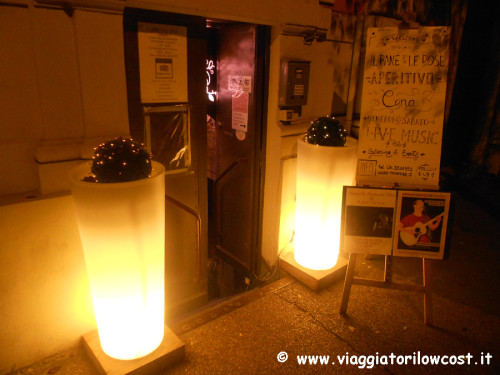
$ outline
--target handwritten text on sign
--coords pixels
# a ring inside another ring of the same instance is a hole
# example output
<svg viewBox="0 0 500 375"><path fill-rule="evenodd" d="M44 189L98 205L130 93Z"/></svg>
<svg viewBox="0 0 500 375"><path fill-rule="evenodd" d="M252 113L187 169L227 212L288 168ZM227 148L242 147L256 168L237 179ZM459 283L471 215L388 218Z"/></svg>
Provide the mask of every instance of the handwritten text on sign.
<svg viewBox="0 0 500 375"><path fill-rule="evenodd" d="M439 170L448 63L449 41L449 27L424 27L419 29L401 30L397 28L368 28L366 47L358 154L357 181L362 184L371 185L415 185L438 186Z"/></svg>

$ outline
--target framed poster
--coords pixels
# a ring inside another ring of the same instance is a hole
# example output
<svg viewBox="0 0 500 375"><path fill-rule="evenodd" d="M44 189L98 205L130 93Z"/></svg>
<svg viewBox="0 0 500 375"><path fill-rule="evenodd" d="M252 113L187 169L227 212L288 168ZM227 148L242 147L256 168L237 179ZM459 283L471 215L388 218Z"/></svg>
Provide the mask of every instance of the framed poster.
<svg viewBox="0 0 500 375"><path fill-rule="evenodd" d="M343 235L342 248L345 252L381 254L390 255L392 251L393 241L393 226L396 208L396 190L352 187L345 186L343 192Z"/></svg>
<svg viewBox="0 0 500 375"><path fill-rule="evenodd" d="M367 34L358 151L357 181L360 185L377 186L394 186L396 182L401 188L412 188L438 189L444 112L445 106L449 51L450 27L426 27L402 30L396 27L369 28Z"/></svg>
<svg viewBox="0 0 500 375"><path fill-rule="evenodd" d="M435 259L443 259L450 211L450 193L442 192L398 191L396 220L393 253L396 256L419 257Z"/></svg>
<svg viewBox="0 0 500 375"><path fill-rule="evenodd" d="M176 103L188 101L187 55L187 28L182 26L167 25L138 22L138 29L139 66L141 103Z"/></svg>

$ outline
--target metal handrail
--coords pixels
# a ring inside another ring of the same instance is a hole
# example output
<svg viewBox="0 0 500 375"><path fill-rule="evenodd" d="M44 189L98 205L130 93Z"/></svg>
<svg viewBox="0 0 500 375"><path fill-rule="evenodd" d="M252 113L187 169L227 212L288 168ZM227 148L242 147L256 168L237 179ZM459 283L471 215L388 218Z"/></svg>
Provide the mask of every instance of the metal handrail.
<svg viewBox="0 0 500 375"><path fill-rule="evenodd" d="M198 276L196 281L200 280L202 271L201 266L202 268L201 261L201 218L198 212L186 205L172 197L168 195L165 195L165 199L170 203L188 213L194 216L197 222L197 238L198 270Z"/></svg>

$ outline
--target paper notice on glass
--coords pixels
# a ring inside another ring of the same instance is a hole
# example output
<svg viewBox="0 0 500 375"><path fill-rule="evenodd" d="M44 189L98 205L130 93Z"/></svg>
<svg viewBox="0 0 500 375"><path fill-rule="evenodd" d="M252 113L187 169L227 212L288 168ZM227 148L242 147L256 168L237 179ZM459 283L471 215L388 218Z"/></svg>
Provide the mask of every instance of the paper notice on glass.
<svg viewBox="0 0 500 375"><path fill-rule="evenodd" d="M234 92L241 92L250 93L252 92L251 88L252 78L251 76L247 76L229 75L228 78L228 89Z"/></svg>
<svg viewBox="0 0 500 375"><path fill-rule="evenodd" d="M187 67L187 27L138 22L138 29L139 64L141 103L161 103L184 102L188 102Z"/></svg>
<svg viewBox="0 0 500 375"><path fill-rule="evenodd" d="M417 29L403 30L392 28L369 28L367 34L358 152L357 183L370 186L391 186L397 183L401 186L423 186L429 188L438 188L444 111L445 107L450 31L449 27L424 27Z"/></svg>
<svg viewBox="0 0 500 375"><path fill-rule="evenodd" d="M243 92L235 95L233 92L232 101L232 129L239 131L247 132L248 128L248 117L249 97L248 93Z"/></svg>
<svg viewBox="0 0 500 375"><path fill-rule="evenodd" d="M390 255L392 251L393 239L393 227L396 204L396 190L384 189L373 189L367 188L345 187L344 192L343 229L343 252L382 254Z"/></svg>

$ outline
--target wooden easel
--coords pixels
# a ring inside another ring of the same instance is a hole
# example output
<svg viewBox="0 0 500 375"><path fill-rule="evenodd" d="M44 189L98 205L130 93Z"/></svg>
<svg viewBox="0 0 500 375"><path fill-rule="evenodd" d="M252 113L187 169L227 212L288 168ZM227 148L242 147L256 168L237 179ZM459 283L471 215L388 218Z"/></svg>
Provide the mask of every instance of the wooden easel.
<svg viewBox="0 0 500 375"><path fill-rule="evenodd" d="M352 285L358 285L369 286L388 289L409 291L424 292L424 321L426 325L433 325L432 302L431 267L430 259L423 258L423 285L397 283L392 281L392 255L385 255L385 261L384 280L377 280L354 277L356 262L358 253L350 253L346 274L342 298L340 310L340 314L346 314L350 293Z"/></svg>

